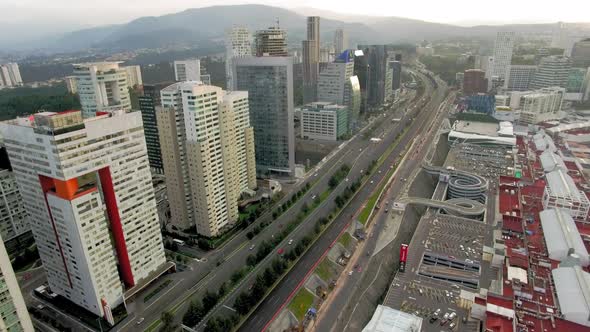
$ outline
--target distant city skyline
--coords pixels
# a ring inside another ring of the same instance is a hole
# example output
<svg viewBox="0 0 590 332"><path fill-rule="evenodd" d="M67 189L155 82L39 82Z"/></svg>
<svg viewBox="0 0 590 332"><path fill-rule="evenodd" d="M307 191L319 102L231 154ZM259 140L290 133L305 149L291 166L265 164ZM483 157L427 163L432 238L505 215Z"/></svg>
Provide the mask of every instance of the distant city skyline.
<svg viewBox="0 0 590 332"><path fill-rule="evenodd" d="M590 8L590 3L576 0L564 0L557 6L536 6L536 0L511 1L507 0L497 0L494 6L487 6L485 11L476 11L468 10L474 3L467 0L454 0L451 7L448 2L427 0L405 3L401 6L391 2L384 3L379 0L369 0L362 3L331 0L314 1L310 0L261 0L257 1L239 0L202 0L197 3L189 0L171 0L164 2L153 0L129 0L124 2L113 0L102 0L100 8L91 2L73 2L69 0L54 0L49 3L39 0L21 0L8 4L0 4L0 11L12 13L0 18L0 27L6 24L16 24L41 20L61 20L55 24L63 25L67 23L76 24L80 27L122 23L144 16L158 16L174 13L188 9L222 5L259 4L280 7L298 11L305 10L307 14L312 14L308 9L313 8L322 11L331 11L341 19L345 16L357 17L365 15L372 16L392 16L459 25L522 23L547 23L560 21L573 22L581 22L588 21L587 13ZM534 5L536 10L530 10ZM316 14L322 16L321 12Z"/></svg>

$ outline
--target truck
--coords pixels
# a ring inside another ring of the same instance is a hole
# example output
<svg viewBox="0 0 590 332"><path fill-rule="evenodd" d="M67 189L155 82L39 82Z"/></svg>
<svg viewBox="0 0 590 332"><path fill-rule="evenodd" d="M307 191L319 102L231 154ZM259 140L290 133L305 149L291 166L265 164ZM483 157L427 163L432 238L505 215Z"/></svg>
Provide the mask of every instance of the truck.
<svg viewBox="0 0 590 332"><path fill-rule="evenodd" d="M401 272L405 272L405 268L407 259L408 249L408 245L406 244L401 244L400 247L399 262L400 260L399 267L399 271Z"/></svg>

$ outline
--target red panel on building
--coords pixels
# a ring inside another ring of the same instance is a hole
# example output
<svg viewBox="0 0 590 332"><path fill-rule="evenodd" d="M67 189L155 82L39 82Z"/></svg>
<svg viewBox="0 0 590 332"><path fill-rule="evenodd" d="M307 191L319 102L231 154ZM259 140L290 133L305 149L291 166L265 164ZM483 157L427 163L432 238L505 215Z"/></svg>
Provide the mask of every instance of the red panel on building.
<svg viewBox="0 0 590 332"><path fill-rule="evenodd" d="M133 287L135 284L128 253L121 220L117 203L109 166L98 171L104 198L107 209L107 213L110 221L112 234L114 240L123 280L127 287Z"/></svg>

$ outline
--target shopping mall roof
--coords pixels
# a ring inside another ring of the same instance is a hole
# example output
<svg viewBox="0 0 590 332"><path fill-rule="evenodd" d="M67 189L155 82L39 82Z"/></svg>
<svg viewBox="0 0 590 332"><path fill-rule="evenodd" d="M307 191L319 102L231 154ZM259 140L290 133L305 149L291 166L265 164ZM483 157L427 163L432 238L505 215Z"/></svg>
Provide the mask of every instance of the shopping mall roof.
<svg viewBox="0 0 590 332"><path fill-rule="evenodd" d="M421 331L422 323L422 318L417 316L382 305L379 304L372 318L362 331L365 332L417 332Z"/></svg>
<svg viewBox="0 0 590 332"><path fill-rule="evenodd" d="M583 266L588 266L590 262L589 254L573 219L566 210L558 209L548 209L540 212L539 214L548 251L549 257L554 260L562 261L572 254L576 254L579 258Z"/></svg>
<svg viewBox="0 0 590 332"><path fill-rule="evenodd" d="M567 124L561 124L557 126L546 129L547 131L553 135L556 133L558 133L570 130L590 127L590 121L585 121L583 122L579 122Z"/></svg>
<svg viewBox="0 0 590 332"><path fill-rule="evenodd" d="M543 132L541 133L535 134L533 137L536 150L541 151L549 150L551 151L555 151L557 150L553 141L553 140Z"/></svg>
<svg viewBox="0 0 590 332"><path fill-rule="evenodd" d="M572 178L565 172L559 169L554 171L553 171L546 174L546 178L547 186L551 194L554 196L562 197L572 199L577 201L582 200L580 190L576 186Z"/></svg>
<svg viewBox="0 0 590 332"><path fill-rule="evenodd" d="M566 170L567 168L562 158L556 154L551 151L547 150L540 155L540 158L541 164L545 172L550 172L555 170L558 169Z"/></svg>
<svg viewBox="0 0 590 332"><path fill-rule="evenodd" d="M552 270L553 280L554 278L556 292L560 305L561 311L565 319L586 326L590 326L590 273L585 272L577 265L572 267L562 267Z"/></svg>

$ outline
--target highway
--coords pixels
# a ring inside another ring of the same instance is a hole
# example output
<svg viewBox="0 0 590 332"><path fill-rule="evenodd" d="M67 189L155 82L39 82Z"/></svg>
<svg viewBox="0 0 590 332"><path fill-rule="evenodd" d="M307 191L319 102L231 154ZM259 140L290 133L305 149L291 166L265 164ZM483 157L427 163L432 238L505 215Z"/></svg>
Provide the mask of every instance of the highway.
<svg viewBox="0 0 590 332"><path fill-rule="evenodd" d="M380 264L380 262L365 257L372 256L376 248L378 236L369 236L354 255L359 258L355 261L348 264L358 264L364 272L354 273L350 276L344 274L338 281L338 288L329 296L328 301L319 313L312 331L344 331L348 325L353 313L346 310L350 303L355 310L360 298L354 298L356 291L360 288L366 291L369 285L360 282L364 279L364 273L369 270L369 264ZM427 133L422 133L419 140L407 154L405 161L400 166L393 180L380 199L385 202L394 202L404 188L405 182L401 179L406 179L420 166L427 151L427 147L434 138L438 128L438 124L445 113L449 98L453 98L452 93L447 100L441 104L442 94L437 94L427 108L437 108L440 103L440 110L436 117L426 111L422 116L426 123L429 116L431 117L431 130ZM384 228L389 215L383 208L377 211L369 230L369 234L380 234Z"/></svg>
<svg viewBox="0 0 590 332"><path fill-rule="evenodd" d="M403 116L399 126L391 126L383 132L382 142L369 147L361 152L363 157L356 162L351 169L349 176L352 182L361 175L360 170L365 169L371 160L375 160L382 156L407 123L411 125L407 133L401 140L397 146L393 149L384 162L361 188L357 194L328 228L296 264L288 274L266 298L242 326L239 331L262 331L268 328L269 324L289 301L299 287L327 252L330 247L363 207L370 196L383 180L388 169L395 161L401 152L406 148L425 126L433 110L437 110L446 93L446 89L442 88L434 91L430 82L420 75L426 84L425 95L431 97L430 103L417 115L415 114L418 109L413 109ZM408 121L415 116L419 117L412 122Z"/></svg>
<svg viewBox="0 0 590 332"><path fill-rule="evenodd" d="M366 169L370 161L367 155L376 156L380 155L376 150L382 151L381 145L372 143L363 137L363 133L373 125L369 125L337 151L307 178L299 183L293 191L297 191L308 182L314 183L311 189L289 209L251 240L246 239L247 230L240 232L225 245L208 256L206 261L196 261L190 264L191 269L168 276L173 281L171 285L146 304L142 299L155 287L154 285L139 293L127 302L129 316L115 327L115 331L131 331L144 330L151 326L165 310L176 310L176 323L180 323L189 303L188 299L201 299L206 291L216 291L223 282L228 280L235 271L245 266L247 256L256 253L256 249L248 250L253 244L256 248L263 240L270 241L274 235L280 232L283 226L296 218L304 203L311 207L313 201L312 197L327 190L330 177L344 164L358 164L356 170ZM306 221L314 220L332 210L334 197L342 192L346 185L342 184L294 230L289 238L296 241L308 234L314 224ZM214 309L213 314L233 305L234 296L252 283L256 273L251 273L226 299ZM395 116L391 114L374 132L383 134L392 127L390 117ZM263 271L276 253L276 249L256 267L255 271ZM271 221L271 209L259 218L248 229L262 222ZM291 195L287 195L277 206L289 199ZM282 247L287 245L283 242Z"/></svg>

